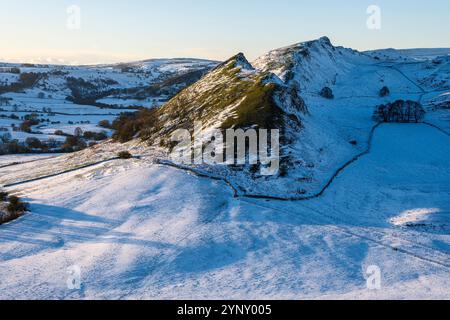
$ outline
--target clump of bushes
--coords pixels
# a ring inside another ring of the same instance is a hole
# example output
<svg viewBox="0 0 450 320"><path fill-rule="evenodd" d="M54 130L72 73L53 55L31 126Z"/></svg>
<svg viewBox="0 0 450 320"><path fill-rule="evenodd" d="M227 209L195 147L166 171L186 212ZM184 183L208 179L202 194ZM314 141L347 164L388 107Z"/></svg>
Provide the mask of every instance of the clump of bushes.
<svg viewBox="0 0 450 320"><path fill-rule="evenodd" d="M19 154L41 152L52 152L60 146L58 142L51 138L46 141L41 141L37 138L33 137L29 137L23 142L19 142L17 139L11 140L6 139L6 142L4 139L0 139L0 155L9 154ZM62 150L58 150L58 152L63 152Z"/></svg>
<svg viewBox="0 0 450 320"><path fill-rule="evenodd" d="M1 143L0 144L0 155L7 154L19 154L28 153L29 149L21 144L20 144L18 140L13 140Z"/></svg>
<svg viewBox="0 0 450 320"><path fill-rule="evenodd" d="M6 202L8 198L8 193L3 191L0 191L0 202Z"/></svg>
<svg viewBox="0 0 450 320"><path fill-rule="evenodd" d="M0 191L0 224L12 221L18 218L28 211L28 204L22 201L16 196L9 196L7 192Z"/></svg>
<svg viewBox="0 0 450 320"><path fill-rule="evenodd" d="M24 202L21 201L18 197L14 196L10 196L8 199L9 203L7 207L8 213L9 213L13 215L17 215L19 216L28 211L28 205Z"/></svg>
<svg viewBox="0 0 450 320"><path fill-rule="evenodd" d="M327 99L334 99L334 95L332 89L328 87L324 87L320 92L319 95Z"/></svg>
<svg viewBox="0 0 450 320"><path fill-rule="evenodd" d="M98 124L98 126L106 129L110 129L111 128L111 124L109 120L101 120Z"/></svg>
<svg viewBox="0 0 450 320"><path fill-rule="evenodd" d="M31 127L34 125L38 124L39 122L35 123L37 122L30 120L24 120L20 125L20 130L23 132L30 133L32 132Z"/></svg>
<svg viewBox="0 0 450 320"><path fill-rule="evenodd" d="M31 133L31 127L39 124L40 122L38 118L38 114L34 113L30 114L28 114L24 116L24 120L20 125L20 130L24 132Z"/></svg>
<svg viewBox="0 0 450 320"><path fill-rule="evenodd" d="M29 73L21 73L19 77L19 81L8 85L4 85L0 86L0 93L11 92L19 92L28 88L30 88L34 86L40 79L46 76L45 74Z"/></svg>
<svg viewBox="0 0 450 320"><path fill-rule="evenodd" d="M425 115L425 111L421 104L417 102L408 100L407 101L401 100L394 101L395 102L377 106L374 113L373 120L380 122L407 123L417 123L423 120Z"/></svg>
<svg viewBox="0 0 450 320"><path fill-rule="evenodd" d="M104 132L96 132L86 131L85 133L84 131L83 137L84 139L89 140L99 141L106 140L108 137L106 133Z"/></svg>
<svg viewBox="0 0 450 320"><path fill-rule="evenodd" d="M42 143L38 138L34 137L28 137L25 141L26 144L29 148L34 149L41 149L43 148L43 144Z"/></svg>
<svg viewBox="0 0 450 320"><path fill-rule="evenodd" d="M118 153L118 157L121 159L131 159L132 157L131 153L127 151L122 151Z"/></svg>
<svg viewBox="0 0 450 320"><path fill-rule="evenodd" d="M54 133L54 135L61 136L65 136L66 134L61 130L56 130Z"/></svg>
<svg viewBox="0 0 450 320"><path fill-rule="evenodd" d="M86 142L80 137L72 136L67 136L65 141L62 147L62 151L66 152L70 152L79 151L85 149L87 146Z"/></svg>
<svg viewBox="0 0 450 320"><path fill-rule="evenodd" d="M132 140L142 129L147 128L152 128L157 121L157 109L144 109L134 113L122 113L112 124L112 129L116 130L113 135L113 139L123 143Z"/></svg>
<svg viewBox="0 0 450 320"><path fill-rule="evenodd" d="M96 103L96 100L109 95L115 90L109 89L108 86L116 85L119 83L112 79L99 79L92 81L88 81L82 78L68 77L67 76L66 81L68 87L71 91L71 96L67 97L67 101L68 100L81 105L90 104L100 107L106 107L107 105Z"/></svg>
<svg viewBox="0 0 450 320"><path fill-rule="evenodd" d="M21 72L20 68L14 67L10 69L10 73L15 74L20 74Z"/></svg>

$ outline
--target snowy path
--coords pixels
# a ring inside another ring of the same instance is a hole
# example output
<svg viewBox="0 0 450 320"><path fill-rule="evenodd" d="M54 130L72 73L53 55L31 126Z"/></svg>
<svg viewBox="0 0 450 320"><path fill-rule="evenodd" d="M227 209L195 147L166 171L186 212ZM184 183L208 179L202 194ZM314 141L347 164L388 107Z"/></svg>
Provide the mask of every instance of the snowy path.
<svg viewBox="0 0 450 320"><path fill-rule="evenodd" d="M119 162L112 162L17 187L17 191L30 197L33 212L16 221L0 227L0 298L45 298L58 299L87 298L300 298L448 298L449 268L423 259L428 258L448 264L450 249L449 222L450 166L448 137L430 127L422 125L382 126L375 136L373 151L347 169L321 198L306 203L234 199L231 191L222 182L196 177L175 169L152 165L139 161L128 167ZM412 209L435 208L421 217L416 228L392 225L391 220L408 214ZM383 291L366 290L365 270L371 265L378 265L383 275ZM82 290L67 290L67 268L74 265L81 267Z"/></svg>

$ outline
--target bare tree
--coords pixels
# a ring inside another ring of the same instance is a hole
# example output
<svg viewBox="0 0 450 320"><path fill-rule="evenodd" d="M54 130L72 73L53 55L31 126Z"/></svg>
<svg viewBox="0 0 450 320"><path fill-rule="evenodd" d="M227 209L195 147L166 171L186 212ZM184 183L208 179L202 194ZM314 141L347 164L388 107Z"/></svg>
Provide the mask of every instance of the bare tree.
<svg viewBox="0 0 450 320"><path fill-rule="evenodd" d="M83 132L81 128L79 127L77 127L74 131L74 136L79 137L81 137L83 134Z"/></svg>

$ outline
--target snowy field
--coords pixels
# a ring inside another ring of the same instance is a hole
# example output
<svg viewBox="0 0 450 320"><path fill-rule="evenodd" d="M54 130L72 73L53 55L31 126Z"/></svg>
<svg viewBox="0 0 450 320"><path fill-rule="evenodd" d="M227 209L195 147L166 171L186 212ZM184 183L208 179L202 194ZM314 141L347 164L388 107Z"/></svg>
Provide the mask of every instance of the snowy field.
<svg viewBox="0 0 450 320"><path fill-rule="evenodd" d="M57 130L61 130L66 134L72 135L78 126L84 131L101 132L106 130L98 126L99 121L106 120L112 122L121 113L135 111L137 107L144 107L149 108L160 105L186 86L181 78L200 77L202 73L218 64L214 61L191 59L155 59L128 63L108 65L86 66L29 65L15 64L0 64L3 68L0 72L0 139L7 131L11 135L10 139L17 140L22 143L29 137L37 138L43 142L48 142L50 138L59 141L65 139L53 134ZM12 125L19 127L25 117L37 113L40 124L31 126L33 133L21 132L12 129ZM25 88L18 90L7 87L21 82L20 77L32 74L41 75L32 85L28 84ZM80 92L94 98L95 103L89 99L89 104L79 102L75 103L70 98L76 92ZM161 86L164 90L145 91L153 86ZM16 68L20 70L19 74L10 73L9 68ZM106 134L112 134L108 129Z"/></svg>
<svg viewBox="0 0 450 320"><path fill-rule="evenodd" d="M310 298L393 299L418 298L431 299L448 298L450 255L450 170L450 146L447 136L435 129L424 125L385 125L375 134L373 151L342 173L322 199L303 202L284 202L235 199L224 184L139 160L111 162L37 182L20 185L9 189L26 196L32 204L31 213L14 222L0 227L0 298L64 299L203 298ZM366 271L369 266L378 266L382 274L382 289L373 291L366 289ZM77 266L81 269L81 291L67 289L68 267Z"/></svg>
<svg viewBox="0 0 450 320"><path fill-rule="evenodd" d="M83 131L100 132L104 131L108 134L112 134L110 130L98 126L98 123L103 120L107 120L111 123L122 112L129 112L129 109L115 109L99 108L94 106L78 105L63 99L39 99L34 97L35 93L30 92L22 94L5 94L4 96L13 99L9 106L1 106L0 116L8 117L12 115L19 117L19 119L4 118L0 118L0 127L8 130L12 139L16 139L22 143L26 138L33 137L37 138L44 142L51 138L57 141L64 141L65 138L54 134L56 130L60 130L67 134L73 134L76 128L80 127ZM33 133L14 131L11 126L13 124L18 128L23 121L23 117L34 113L42 123L32 127ZM50 112L42 110L50 108ZM1 136L5 132L0 132Z"/></svg>

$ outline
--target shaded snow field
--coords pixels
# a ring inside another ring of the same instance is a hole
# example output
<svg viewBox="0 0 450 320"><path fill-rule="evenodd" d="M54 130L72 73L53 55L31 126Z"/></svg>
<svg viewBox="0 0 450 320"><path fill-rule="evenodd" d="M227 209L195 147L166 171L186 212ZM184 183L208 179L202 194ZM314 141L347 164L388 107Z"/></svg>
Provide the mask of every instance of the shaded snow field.
<svg viewBox="0 0 450 320"><path fill-rule="evenodd" d="M33 161L45 159L49 158L53 158L59 155L60 154L22 154L20 155L4 155L0 156L0 167L3 166L19 163L33 162Z"/></svg>
<svg viewBox="0 0 450 320"><path fill-rule="evenodd" d="M143 160L119 160L40 181L13 187L9 191L24 195L31 203L31 213L14 222L0 226L0 299L89 299L237 298L251 299L262 298L403 299L408 298L449 299L450 273L450 146L447 135L426 125L383 125L375 134L372 152L346 169L321 198L304 202L275 202L233 198L231 190L222 183L190 175L182 171L152 164ZM377 266L381 271L381 290L368 290L366 284L368 266ZM81 271L81 290L68 290L69 267L78 266ZM36 165L44 166L53 162L45 160Z"/></svg>

